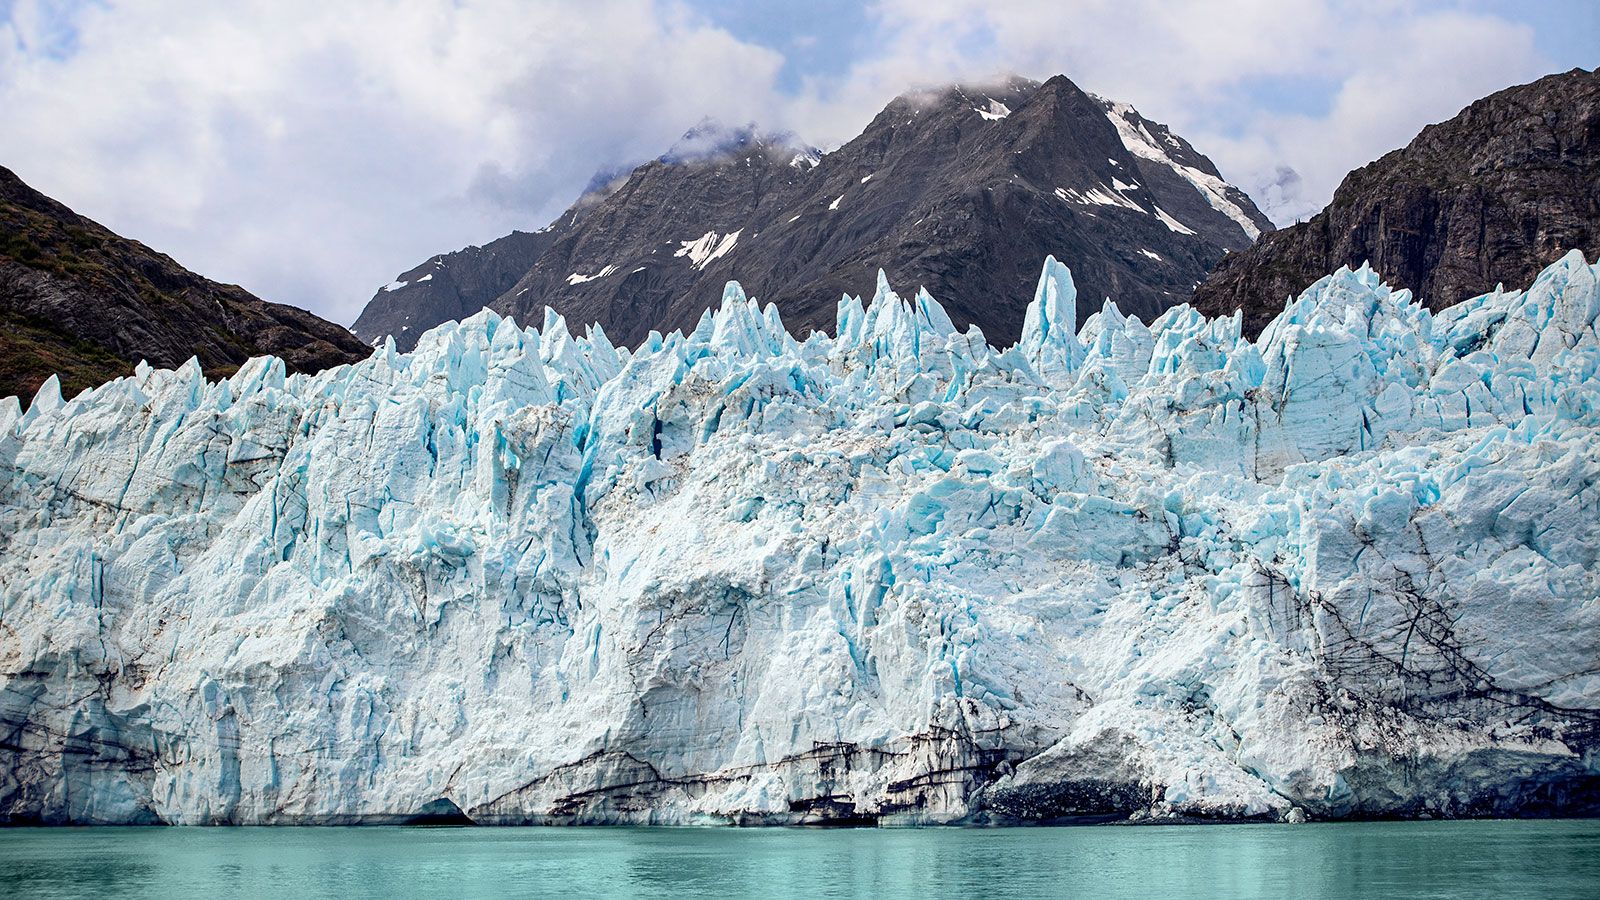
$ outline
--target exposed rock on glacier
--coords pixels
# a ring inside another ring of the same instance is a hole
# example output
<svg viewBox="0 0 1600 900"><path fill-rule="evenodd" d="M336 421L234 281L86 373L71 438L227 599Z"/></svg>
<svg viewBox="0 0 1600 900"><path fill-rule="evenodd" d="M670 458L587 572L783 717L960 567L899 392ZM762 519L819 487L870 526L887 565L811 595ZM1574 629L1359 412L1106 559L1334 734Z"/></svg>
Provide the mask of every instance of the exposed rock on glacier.
<svg viewBox="0 0 1600 900"><path fill-rule="evenodd" d="M1035 821L1077 816L1320 817L1593 811L1600 792L1600 409L1599 268L1572 253L1523 292L1494 292L1432 315L1367 271L1342 270L1310 287L1252 345L1235 319L1209 320L1182 306L1147 326L1109 305L1076 328L1071 275L1048 261L1020 344L1000 353L922 293L907 304L883 282L872 302L841 301L837 336L797 341L734 285L691 334L654 335L631 353L549 315L536 330L487 312L431 331L408 356L387 347L360 363L305 377L266 357L213 384L194 367L139 373L64 402L51 382L26 411L10 399L0 409L0 811L13 822L344 822L468 816L479 822Z"/></svg>

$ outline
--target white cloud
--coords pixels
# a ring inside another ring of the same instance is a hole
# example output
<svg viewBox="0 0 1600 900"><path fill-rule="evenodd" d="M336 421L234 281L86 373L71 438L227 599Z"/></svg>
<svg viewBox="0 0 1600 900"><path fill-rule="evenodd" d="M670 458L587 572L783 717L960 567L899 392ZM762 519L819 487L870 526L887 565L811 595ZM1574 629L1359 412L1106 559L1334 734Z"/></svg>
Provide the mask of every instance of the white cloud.
<svg viewBox="0 0 1600 900"><path fill-rule="evenodd" d="M39 189L215 278L239 282L266 297L303 303L336 320L349 322L377 284L434 253L543 224L561 211L601 163L651 157L705 113L747 120L772 107L771 86L783 58L773 51L743 43L677 6L630 0L527 4L501 0L358 0L336 3L290 0L220 4L191 0L85 6L75 11L76 51L64 57L45 51L47 30L60 26L38 4L22 0L0 38L0 101L7 123L0 135L0 161Z"/></svg>
<svg viewBox="0 0 1600 900"><path fill-rule="evenodd" d="M1487 17L1447 11L1346 30L1354 42L1370 48L1359 65L1347 64L1338 74L1338 86L1329 109L1323 115L1259 112L1249 118L1244 137L1220 133L1195 120L1185 133L1238 179L1280 223L1311 216L1324 206L1347 172L1409 142L1425 125L1451 118L1475 99L1547 73L1527 28ZM1303 181L1296 191L1274 199L1269 188L1281 166L1290 166Z"/></svg>
<svg viewBox="0 0 1600 900"><path fill-rule="evenodd" d="M845 40L819 19L804 37L773 49L736 38L684 4L646 0L321 0L102 0L18 0L0 29L0 160L36 187L207 274L348 323L377 286L436 252L542 225L559 213L596 170L656 155L703 115L791 127L816 143L850 138L892 97L911 86L1018 72L1039 78L1062 71L1088 89L1129 101L1188 137L1281 221L1316 211L1346 171L1406 142L1423 123L1444 119L1475 97L1544 72L1529 29L1447 0L1073 0L882 0L872 8L870 50L837 70L813 72L788 94L777 87L786 54L816 53L816 43ZM1291 104L1262 102L1263 85L1300 85Z"/></svg>

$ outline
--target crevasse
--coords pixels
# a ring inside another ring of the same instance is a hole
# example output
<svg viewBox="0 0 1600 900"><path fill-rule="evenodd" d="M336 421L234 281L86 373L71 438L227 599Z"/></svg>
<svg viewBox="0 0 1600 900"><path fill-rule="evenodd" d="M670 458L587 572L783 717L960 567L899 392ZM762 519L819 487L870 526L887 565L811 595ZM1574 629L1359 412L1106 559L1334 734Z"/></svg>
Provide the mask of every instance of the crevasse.
<svg viewBox="0 0 1600 900"><path fill-rule="evenodd" d="M836 334L796 339L734 284L691 334L654 335L632 352L548 314L537 330L487 312L430 331L410 355L385 346L364 362L306 377L264 357L213 383L195 366L137 373L65 402L52 379L28 407L0 400L0 810L9 822L362 822L457 810L479 822L1018 822L1080 817L1448 815L1592 810L1600 794L1600 339L1600 268L1573 252L1522 291L1497 291L1432 314L1367 270L1339 270L1291 302L1256 343L1241 339L1239 319L1208 320L1185 305L1147 325L1107 305L1077 328L1071 273L1048 259L1019 344L996 351L975 328L962 333L925 291L906 303L881 279L873 301L841 300Z"/></svg>

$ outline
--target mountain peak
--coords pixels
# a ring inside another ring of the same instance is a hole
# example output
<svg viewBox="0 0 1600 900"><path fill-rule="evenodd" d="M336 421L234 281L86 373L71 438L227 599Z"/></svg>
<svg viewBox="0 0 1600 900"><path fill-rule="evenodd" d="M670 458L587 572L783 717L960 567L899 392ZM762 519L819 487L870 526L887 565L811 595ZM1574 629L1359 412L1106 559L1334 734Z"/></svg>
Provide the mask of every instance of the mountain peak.
<svg viewBox="0 0 1600 900"><path fill-rule="evenodd" d="M526 321L550 306L575 323L599 322L619 343L636 344L652 332L692 327L730 279L778 306L795 334L834 328L834 301L843 293L869 296L879 268L899 283L924 287L944 304L960 327L977 324L992 341L1014 340L1021 333L1023 306L1033 290L1037 261L1051 254L1068 262L1080 287L1080 321L1115 294L1125 313L1151 318L1188 298L1193 286L1226 250L1244 248L1266 221L1243 194L1222 181L1209 161L1163 127L1136 115L1120 127L1112 110L1061 75L1044 82L1012 76L916 89L893 99L856 138L823 156L791 134L703 119L658 159L630 171L615 191L565 215L545 234L549 242L516 282L497 297L429 296L447 288L440 281L377 295L355 327L366 341L382 340L387 311L405 310L409 336L484 303Z"/></svg>
<svg viewBox="0 0 1600 900"><path fill-rule="evenodd" d="M753 121L737 127L729 127L713 117L706 117L683 134L657 161L669 164L689 164L713 161L734 156L746 151L757 150L776 155L799 156L814 161L822 155L821 151L805 142L792 131L767 132Z"/></svg>

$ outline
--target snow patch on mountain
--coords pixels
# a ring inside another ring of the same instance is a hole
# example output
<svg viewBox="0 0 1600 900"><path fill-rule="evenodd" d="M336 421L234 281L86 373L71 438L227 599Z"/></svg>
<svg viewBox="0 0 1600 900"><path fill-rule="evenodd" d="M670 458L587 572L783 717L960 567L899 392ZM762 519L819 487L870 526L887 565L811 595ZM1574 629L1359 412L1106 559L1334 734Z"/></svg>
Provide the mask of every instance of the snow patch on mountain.
<svg viewBox="0 0 1600 900"><path fill-rule="evenodd" d="M618 266L612 264L604 267L599 271L595 273L587 275L575 272L569 275L566 280L567 284L573 285L585 283L603 278L618 270Z"/></svg>
<svg viewBox="0 0 1600 900"><path fill-rule="evenodd" d="M1211 207L1237 223L1252 242L1262 231L1237 204L1228 198L1229 185L1222 179L1173 159L1162 145L1139 121L1140 115L1131 105L1095 97L1106 107L1108 119L1116 129L1125 148L1134 155L1157 162L1166 166L1194 186ZM1168 134L1165 143L1175 149L1181 145Z"/></svg>
<svg viewBox="0 0 1600 900"><path fill-rule="evenodd" d="M1118 193L1109 192L1093 186L1086 191L1058 187L1054 192L1057 197L1065 202L1087 205L1119 206L1149 215L1148 210Z"/></svg>
<svg viewBox="0 0 1600 900"><path fill-rule="evenodd" d="M987 121L997 121L1008 117L1012 111L1007 105L997 100L990 99L986 108L980 108L974 107L974 111Z"/></svg>
<svg viewBox="0 0 1600 900"><path fill-rule="evenodd" d="M1171 230L1177 233L1189 235L1193 235L1197 233L1174 218L1159 207L1155 207L1155 214L1159 220Z"/></svg>
<svg viewBox="0 0 1600 900"><path fill-rule="evenodd" d="M736 245L742 230L738 230L722 236L714 231L709 231L694 240L682 242L679 250L674 253L674 257L688 257L694 269L703 269L712 262L730 252Z"/></svg>

